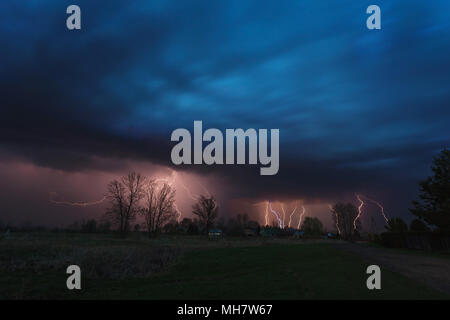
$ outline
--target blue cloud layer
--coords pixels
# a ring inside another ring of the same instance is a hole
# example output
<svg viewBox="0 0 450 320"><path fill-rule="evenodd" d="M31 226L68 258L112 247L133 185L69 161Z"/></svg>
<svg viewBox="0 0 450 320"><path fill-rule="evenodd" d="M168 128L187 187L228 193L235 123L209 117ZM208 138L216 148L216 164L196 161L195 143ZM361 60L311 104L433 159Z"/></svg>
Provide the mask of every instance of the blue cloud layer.
<svg viewBox="0 0 450 320"><path fill-rule="evenodd" d="M22 153L39 164L67 169L88 166L91 155L138 157L169 165L169 134L178 127L192 128L193 120L203 120L205 127L234 128L281 128L281 175L270 180L292 192L332 193L337 184L344 192L360 188L377 191L386 184L411 190L411 182L423 176L433 154L450 143L450 92L450 29L448 1L377 1L382 11L382 31L368 31L365 26L367 1L205 1L182 2L178 1L76 1L82 10L82 31L68 31L65 27L65 8L73 1L6 1L0 3L0 31L2 71L0 75L2 92L1 142L14 152ZM246 178L240 183L245 191L258 189L259 179ZM74 151L84 156L75 158L71 156Z"/></svg>

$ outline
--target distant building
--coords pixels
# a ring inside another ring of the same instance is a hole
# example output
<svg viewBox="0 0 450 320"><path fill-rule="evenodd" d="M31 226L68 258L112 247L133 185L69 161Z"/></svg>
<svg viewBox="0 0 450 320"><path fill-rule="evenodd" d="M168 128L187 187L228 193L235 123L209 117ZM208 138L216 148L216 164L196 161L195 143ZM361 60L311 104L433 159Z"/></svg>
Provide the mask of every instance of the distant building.
<svg viewBox="0 0 450 320"><path fill-rule="evenodd" d="M331 232L328 232L327 234L327 238L332 239L337 238L337 235Z"/></svg>
<svg viewBox="0 0 450 320"><path fill-rule="evenodd" d="M269 227L265 226L267 227L261 228L261 229L259 234L263 237L273 237L277 235L278 235L279 232L278 232L277 228Z"/></svg>
<svg viewBox="0 0 450 320"><path fill-rule="evenodd" d="M244 231L244 235L247 236L257 236L257 230L256 230L252 228L245 228Z"/></svg>
<svg viewBox="0 0 450 320"><path fill-rule="evenodd" d="M298 230L294 232L293 237L296 238L303 238L304 234L304 232L300 230Z"/></svg>
<svg viewBox="0 0 450 320"><path fill-rule="evenodd" d="M222 238L223 234L223 233L221 229L211 229L208 231L208 235L209 239L218 239Z"/></svg>

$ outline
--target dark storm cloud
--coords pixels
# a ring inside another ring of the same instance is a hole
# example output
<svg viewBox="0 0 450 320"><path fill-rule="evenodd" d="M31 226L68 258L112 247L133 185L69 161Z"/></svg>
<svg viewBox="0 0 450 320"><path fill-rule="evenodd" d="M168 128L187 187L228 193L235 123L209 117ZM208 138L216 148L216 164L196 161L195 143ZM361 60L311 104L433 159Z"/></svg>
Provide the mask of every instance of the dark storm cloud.
<svg viewBox="0 0 450 320"><path fill-rule="evenodd" d="M170 131L180 127L192 129L193 120L203 120L204 127L233 128L281 128L280 173L273 177L260 177L256 168L202 167L195 170L225 174L236 186L236 193L257 197L286 197L300 195L313 198L336 198L364 190L384 196L394 193L400 198L409 199L416 181L426 173L432 154L449 143L449 116L450 27L446 13L450 10L448 1L379 2L382 12L382 31L370 31L365 28L365 8L371 3L348 1L197 1L193 2L165 1L158 2L140 1L77 1L82 10L82 31L68 31L65 27L65 10L70 1L8 1L0 3L1 74L2 108L0 136L4 151L19 155L41 166L71 171L88 169L109 170L97 164L96 157L113 157L145 160L170 166Z"/></svg>

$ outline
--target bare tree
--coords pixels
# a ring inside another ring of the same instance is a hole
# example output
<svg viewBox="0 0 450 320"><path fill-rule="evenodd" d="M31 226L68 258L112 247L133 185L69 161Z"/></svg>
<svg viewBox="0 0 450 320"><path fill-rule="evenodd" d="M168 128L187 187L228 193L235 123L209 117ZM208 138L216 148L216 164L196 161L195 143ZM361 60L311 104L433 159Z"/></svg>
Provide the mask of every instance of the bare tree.
<svg viewBox="0 0 450 320"><path fill-rule="evenodd" d="M205 196L201 195L197 202L193 206L193 214L199 217L200 223L204 225L206 229L207 233L209 229L213 224L218 214L218 208L216 200L213 196Z"/></svg>
<svg viewBox="0 0 450 320"><path fill-rule="evenodd" d="M175 202L175 190L169 184L165 183L161 185L152 180L144 186L144 204L140 209L140 213L144 218L149 237L156 235L160 232L162 227L171 220L176 217Z"/></svg>
<svg viewBox="0 0 450 320"><path fill-rule="evenodd" d="M113 180L108 184L106 197L110 200L111 206L107 211L107 215L113 223L117 224L122 237L126 235L130 228L130 223L135 219L138 208L139 201L143 198L143 186L146 179L140 174L135 172L131 172L127 175L122 177L118 180Z"/></svg>
<svg viewBox="0 0 450 320"><path fill-rule="evenodd" d="M342 238L352 240L355 233L361 229L361 225L360 221L356 219L359 213L357 208L353 204L349 203L337 203L331 208L333 221L334 221L337 231L341 236Z"/></svg>

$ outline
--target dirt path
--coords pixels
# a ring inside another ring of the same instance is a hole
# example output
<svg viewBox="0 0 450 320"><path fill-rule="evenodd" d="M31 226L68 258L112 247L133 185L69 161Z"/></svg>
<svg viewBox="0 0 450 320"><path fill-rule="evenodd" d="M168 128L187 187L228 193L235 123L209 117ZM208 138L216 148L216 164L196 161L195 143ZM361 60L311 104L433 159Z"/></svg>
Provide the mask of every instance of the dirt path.
<svg viewBox="0 0 450 320"><path fill-rule="evenodd" d="M371 246L364 244L338 243L336 247L348 252L359 255L367 261L377 264L383 269L383 267L402 274L407 277L430 286L445 293L450 294L450 259L427 256L397 252L386 249Z"/></svg>

